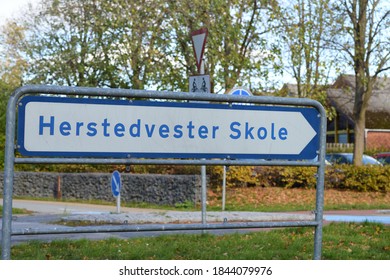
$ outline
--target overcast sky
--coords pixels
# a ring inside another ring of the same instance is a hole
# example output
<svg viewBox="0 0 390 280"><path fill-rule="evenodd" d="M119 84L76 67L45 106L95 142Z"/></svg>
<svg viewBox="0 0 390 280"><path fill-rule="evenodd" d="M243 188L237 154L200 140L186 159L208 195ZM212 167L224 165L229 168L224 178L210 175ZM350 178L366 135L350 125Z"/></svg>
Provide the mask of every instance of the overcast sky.
<svg viewBox="0 0 390 280"><path fill-rule="evenodd" d="M5 19L12 17L12 16L17 14L23 7L27 7L27 5L29 2L33 3L39 1L37 0L0 0L0 25L2 25L5 21Z"/></svg>

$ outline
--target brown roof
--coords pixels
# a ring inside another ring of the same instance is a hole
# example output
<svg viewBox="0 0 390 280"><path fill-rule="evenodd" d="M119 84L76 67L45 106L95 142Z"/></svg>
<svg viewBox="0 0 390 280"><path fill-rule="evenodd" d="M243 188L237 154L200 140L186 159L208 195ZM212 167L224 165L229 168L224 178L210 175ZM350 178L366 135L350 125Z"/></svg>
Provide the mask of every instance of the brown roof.
<svg viewBox="0 0 390 280"><path fill-rule="evenodd" d="M343 74L345 75L340 75L332 86L332 88L350 88L354 89L355 87L355 76L353 75L349 75ZM381 90L390 91L390 78L386 77L378 77L374 85L374 90Z"/></svg>
<svg viewBox="0 0 390 280"><path fill-rule="evenodd" d="M283 96L294 97L298 97L298 88L297 84L285 83L280 91L281 92Z"/></svg>
<svg viewBox="0 0 390 280"><path fill-rule="evenodd" d="M379 129L390 129L390 88L387 90L374 90L372 96L369 101L366 116L366 128ZM351 121L353 121L353 112L354 100L355 92L351 88L347 89L336 89L332 88L327 90L327 95L329 102L330 100L331 105L335 107L337 111L344 115ZM385 85L389 85L388 83Z"/></svg>
<svg viewBox="0 0 390 280"><path fill-rule="evenodd" d="M373 94L370 99L366 115L366 128L377 129L390 129L390 78L382 77L376 79L374 86ZM340 75L332 86L327 89L327 96L328 100L333 107L335 107L336 111L353 123L353 111L355 91L355 75ZM283 96L297 97L297 84L285 83L280 91Z"/></svg>
<svg viewBox="0 0 390 280"><path fill-rule="evenodd" d="M302 97L309 97L307 96L299 96L298 91L298 86L297 84L285 83L281 89L279 90L279 94L282 96L297 98ZM303 95L308 94L304 92L305 88L306 87L302 85L301 90L301 95ZM317 88L322 90L328 87L328 86L320 86ZM312 85L310 89L311 90L313 90L314 89ZM305 89L308 90L308 88Z"/></svg>

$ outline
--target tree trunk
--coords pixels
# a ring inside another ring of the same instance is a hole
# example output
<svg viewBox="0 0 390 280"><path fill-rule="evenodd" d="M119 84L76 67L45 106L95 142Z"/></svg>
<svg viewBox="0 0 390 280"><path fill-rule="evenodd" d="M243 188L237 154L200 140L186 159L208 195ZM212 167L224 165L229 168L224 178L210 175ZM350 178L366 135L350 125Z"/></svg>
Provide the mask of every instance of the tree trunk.
<svg viewBox="0 0 390 280"><path fill-rule="evenodd" d="M364 163L362 163L362 159L365 147L365 121L366 109L363 105L360 109L354 116L355 125L354 130L355 134L354 145L354 153L353 164L356 166L360 166Z"/></svg>

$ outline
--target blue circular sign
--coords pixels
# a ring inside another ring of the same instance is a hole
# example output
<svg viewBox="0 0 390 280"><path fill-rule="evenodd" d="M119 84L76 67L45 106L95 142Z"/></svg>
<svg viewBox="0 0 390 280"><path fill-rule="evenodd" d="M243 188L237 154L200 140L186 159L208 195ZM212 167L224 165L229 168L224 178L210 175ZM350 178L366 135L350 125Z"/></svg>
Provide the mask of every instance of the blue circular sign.
<svg viewBox="0 0 390 280"><path fill-rule="evenodd" d="M245 96L252 96L252 93L248 90L245 88L235 88L228 94L232 95Z"/></svg>

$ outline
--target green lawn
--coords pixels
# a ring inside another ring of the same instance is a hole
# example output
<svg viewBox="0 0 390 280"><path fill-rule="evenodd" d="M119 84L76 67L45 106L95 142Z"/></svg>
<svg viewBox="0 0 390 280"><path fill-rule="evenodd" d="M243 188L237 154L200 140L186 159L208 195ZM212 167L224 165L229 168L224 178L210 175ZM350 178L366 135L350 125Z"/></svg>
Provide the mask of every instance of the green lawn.
<svg viewBox="0 0 390 280"><path fill-rule="evenodd" d="M265 231L259 231L248 234L230 234L219 236L208 234L185 235L181 234L149 238L119 239L112 239L96 241L86 240L72 241L64 240L47 243L37 242L31 242L15 246L11 249L12 259L27 260L37 260L53 259L58 260L82 260L87 259L98 260L102 259L119 260L133 259L138 260L265 260L309 260L313 258L314 235L313 228L290 228ZM390 228L379 224L367 223L360 224L352 223L332 223L324 227L323 234L323 244L322 259L331 260L390 260Z"/></svg>
<svg viewBox="0 0 390 280"><path fill-rule="evenodd" d="M12 211L13 214L28 214L31 212L24 209L13 208ZM3 208L0 204L0 217L2 217L3 212Z"/></svg>
<svg viewBox="0 0 390 280"><path fill-rule="evenodd" d="M185 235L179 234L151 238L115 239L96 241L87 240L71 241L66 240L47 243L37 242L30 242L14 246L11 251L11 259L30 259L35 260L54 259L67 260L74 259L78 260L83 259L129 259L146 260L153 259L174 260L178 259L193 260L199 259L214 260L220 259L233 260L258 260L262 259L269 260L275 259L280 260L309 260L313 258L314 244L314 228L300 228L278 229L266 231L258 231L248 234L230 234L219 236L208 234ZM390 227L378 224L368 223L333 223L324 226L322 258L330 260L390 260ZM268 188L249 188L235 190L228 194L229 202L226 210L257 211L288 211L310 209L314 209L315 190ZM377 209L382 208L389 209L390 193L370 193L327 190L325 194L325 209ZM209 209L220 209L220 193L209 193ZM175 207L166 207L166 209L181 209L187 211L194 210L193 204L186 203ZM135 206L152 207L149 205L126 205ZM16 213L23 213L23 210L16 210Z"/></svg>

